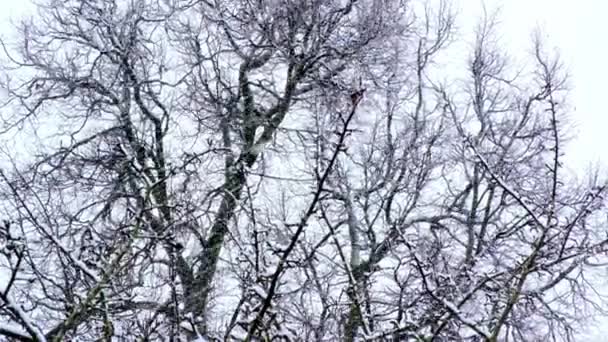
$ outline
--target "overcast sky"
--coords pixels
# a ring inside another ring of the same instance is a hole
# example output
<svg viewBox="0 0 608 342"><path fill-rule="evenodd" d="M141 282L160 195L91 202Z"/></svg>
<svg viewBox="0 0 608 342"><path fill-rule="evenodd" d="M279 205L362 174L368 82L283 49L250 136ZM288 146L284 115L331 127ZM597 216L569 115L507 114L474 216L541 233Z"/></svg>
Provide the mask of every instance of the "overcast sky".
<svg viewBox="0 0 608 342"><path fill-rule="evenodd" d="M582 173L590 163L599 163L608 171L608 114L604 102L608 100L608 47L607 43L608 31L606 16L608 12L608 0L485 0L486 7L490 9L501 7L501 34L507 41L511 55L519 55L517 50L530 48L531 31L539 27L546 33L550 44L558 48L572 76L572 103L576 110L570 114L576 126L576 131L569 135L576 137L567 148L567 158L570 162L570 167ZM5 37L10 31L9 17L17 18L29 9L28 0L0 0L0 34ZM482 14L482 0L460 0L455 2L461 11L459 21L462 27L472 23ZM608 325L605 329L594 329L586 341L607 341Z"/></svg>
<svg viewBox="0 0 608 342"><path fill-rule="evenodd" d="M608 101L605 84L608 80L608 47L606 43L608 28L605 17L608 12L608 0L484 0L462 0L453 2L459 7L460 15L459 20L461 27L473 22L482 14L482 2L490 9L500 7L502 35L510 46L509 52L515 56L520 55L517 50L530 48L531 31L540 26L547 35L550 43L558 48L572 75L572 100L576 110L571 115L577 130L570 135L577 137L568 147L567 156L571 167L581 172L591 163L600 163L608 166L608 114L604 108L604 101ZM0 33L4 36L10 32L9 18L17 18L29 8L28 0L0 0Z"/></svg>
<svg viewBox="0 0 608 342"><path fill-rule="evenodd" d="M571 115L577 127L576 138L567 149L567 158L572 162L571 166L582 171L589 163L600 162L604 165L608 165L608 115L605 103L608 99L606 81L608 81L608 47L605 42L608 35L608 26L606 22L606 13L608 13L608 1L600 0L486 0L485 2L489 8L498 6L502 8L501 18L504 37L509 39L514 49L529 47L530 32L536 27L540 27L547 34L550 44L558 48L566 65L570 71L572 78L572 103L576 109ZM462 11L461 21L465 18L474 18L480 13L481 1L477 0L459 0ZM516 54L517 50L510 53Z"/></svg>

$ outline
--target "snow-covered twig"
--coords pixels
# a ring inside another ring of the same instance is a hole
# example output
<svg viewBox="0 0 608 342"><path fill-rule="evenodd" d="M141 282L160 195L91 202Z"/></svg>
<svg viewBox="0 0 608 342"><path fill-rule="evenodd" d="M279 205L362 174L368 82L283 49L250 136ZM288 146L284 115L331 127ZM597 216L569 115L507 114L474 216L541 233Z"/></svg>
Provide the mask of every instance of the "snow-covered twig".
<svg viewBox="0 0 608 342"><path fill-rule="evenodd" d="M442 303L448 310L454 316L460 321L480 335L489 340L491 339L491 334L478 327L476 323L463 316L459 309L456 305L449 301L442 299Z"/></svg>
<svg viewBox="0 0 608 342"><path fill-rule="evenodd" d="M519 194L513 189L501 178L494 172L487 161L476 148L470 139L466 139L469 146L475 154L486 170L489 173L493 180L497 182L501 188L502 188L521 205L524 210L531 216L535 223L539 225L542 230L546 230L546 226L540 219L532 209L524 200L520 194Z"/></svg>
<svg viewBox="0 0 608 342"><path fill-rule="evenodd" d="M2 292L0 294L0 298L4 303L4 307L14 315L20 322L29 335L39 342L46 342L47 340L45 336L41 330L31 321L27 314L23 311L21 307L12 301L8 295ZM10 326L4 325L0 325L0 333L4 335L11 334L15 336L27 337L26 333Z"/></svg>

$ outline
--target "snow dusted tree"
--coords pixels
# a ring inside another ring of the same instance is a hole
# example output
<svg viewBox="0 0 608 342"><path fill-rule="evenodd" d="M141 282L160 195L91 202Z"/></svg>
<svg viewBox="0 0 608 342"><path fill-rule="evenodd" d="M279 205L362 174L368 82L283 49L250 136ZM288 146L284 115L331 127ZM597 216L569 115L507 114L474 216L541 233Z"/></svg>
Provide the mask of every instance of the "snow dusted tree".
<svg viewBox="0 0 608 342"><path fill-rule="evenodd" d="M602 304L593 294L593 268L606 262L605 185L597 174L578 182L563 167L564 142L568 137L567 78L559 61L536 38L528 66L516 69L498 46L492 19L481 21L464 77L446 82L442 60L456 39L455 18L448 3L411 0L40 0L37 14L20 25L18 41L4 41L2 163L0 190L0 336L16 341L111 340L163 341L222 340L252 341L421 340L447 341L560 340L570 338L590 314L602 313Z"/></svg>

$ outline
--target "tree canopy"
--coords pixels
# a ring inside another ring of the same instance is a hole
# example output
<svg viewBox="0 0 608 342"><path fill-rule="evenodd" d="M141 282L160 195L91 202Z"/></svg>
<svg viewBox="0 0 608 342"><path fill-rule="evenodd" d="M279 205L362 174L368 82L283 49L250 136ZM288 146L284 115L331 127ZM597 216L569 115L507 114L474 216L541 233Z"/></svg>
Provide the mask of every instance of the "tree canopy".
<svg viewBox="0 0 608 342"><path fill-rule="evenodd" d="M36 14L16 27L19 39L2 41L4 63L0 75L4 103L1 111L0 232L0 337L16 341L511 341L568 340L594 315L603 315L603 301L595 294L594 269L606 263L606 182L597 171L577 180L564 168L564 146L570 136L567 74L558 56L535 35L523 66L513 61L500 43L495 16L482 17L463 63L444 62L464 35L456 29L456 14L448 1L384 0L38 0Z"/></svg>

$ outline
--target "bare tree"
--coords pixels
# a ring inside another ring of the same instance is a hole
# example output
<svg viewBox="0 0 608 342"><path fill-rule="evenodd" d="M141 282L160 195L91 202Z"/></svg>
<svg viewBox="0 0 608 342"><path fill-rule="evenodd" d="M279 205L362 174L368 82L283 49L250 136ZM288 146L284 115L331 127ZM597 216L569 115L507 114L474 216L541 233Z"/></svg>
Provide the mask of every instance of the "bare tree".
<svg viewBox="0 0 608 342"><path fill-rule="evenodd" d="M46 0L38 4L39 14L19 26L20 41L2 43L7 60L2 80L6 95L3 135L18 143L3 148L2 191L3 224L1 229L0 336L21 341L104 340L261 340L313 341L397 340L474 341L570 339L588 309L602 314L602 303L592 301L593 282L586 280L592 267L605 261L604 183L598 175L579 185L563 171L563 146L567 136L567 78L558 59L545 51L540 39L535 40L530 67L515 71L498 46L491 18L481 22L468 66L468 76L455 87L441 82L439 58L456 38L454 15L448 2L433 4L410 1L236 0L232 1L158 0Z"/></svg>

